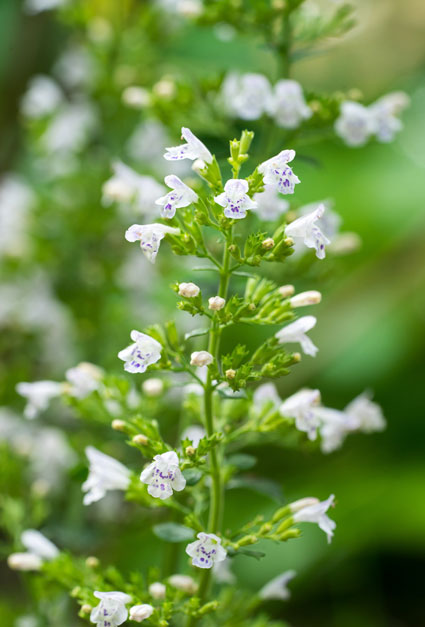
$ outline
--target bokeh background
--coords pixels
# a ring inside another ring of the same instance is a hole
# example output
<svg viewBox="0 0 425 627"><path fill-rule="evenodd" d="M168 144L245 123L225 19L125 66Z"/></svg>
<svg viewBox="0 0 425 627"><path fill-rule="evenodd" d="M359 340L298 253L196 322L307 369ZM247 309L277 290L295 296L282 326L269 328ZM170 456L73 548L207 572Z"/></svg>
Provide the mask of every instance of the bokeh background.
<svg viewBox="0 0 425 627"><path fill-rule="evenodd" d="M369 102L390 90L403 89L411 95L411 105L404 117L405 128L393 144L349 149L334 138L301 147L312 160L300 161L297 171L303 183L296 192L301 203L332 197L346 230L358 232L363 244L355 254L327 262L296 285L321 290L325 296L317 312L319 322L313 336L321 351L315 360L307 358L279 388L283 396L303 385L320 388L326 406L341 408L364 389L370 389L383 408L389 425L383 434L349 436L342 449L328 456L308 450L299 452L268 445L260 449L257 473L280 480L285 497L291 500L307 494L323 497L336 493L337 506L333 514L338 526L333 543L328 547L320 530L306 526L302 540L279 547L265 547L267 554L261 563L236 560L235 569L241 585L255 590L273 576L289 568L297 570L291 601L270 606L272 614L298 627L417 627L424 625L425 513L424 401L425 297L425 38L425 4L419 0L355 1L358 25L341 41L331 42L320 54L297 64L292 75L308 90L335 91L357 87ZM122 106L119 98L128 73L147 82L177 73L182 78L236 69L266 72L271 60L255 35L224 40L213 29L184 25L164 40L145 20L133 25L130 34L101 58L104 75L90 95L100 112L100 128L89 147L78 152L76 174L57 179L46 175L53 162L34 167L39 129L26 125L19 111L19 102L32 75L51 72L66 47L81 40L83 28L78 19L58 21L53 13L25 16L17 0L2 0L0 7L0 172L19 172L36 190L38 201L28 222L28 254L1 258L0 315L0 405L21 413L23 404L13 388L18 381L63 377L64 370L82 358L118 372L116 353L126 343L129 330L174 313L174 298L167 286L174 280L193 280L184 259L177 268L165 252L154 271L133 254L121 235L129 219L101 206L101 184L108 177L110 159L127 155L128 139L142 116ZM128 522L81 509L80 484L85 475L82 457L72 472L69 485L35 506L19 467L19 458L4 444L0 466L2 497L2 555L7 555L12 527L28 515L43 522L58 542L77 551L92 552L124 569L137 568L159 559L148 532L134 514ZM1 563L0 624L7 627L23 614L32 614L33 584L10 571ZM106 431L72 422L56 408L43 419L45 424L67 429L79 455L94 436L101 441ZM240 516L273 509L273 503L265 496L234 489L227 512L227 525ZM70 625L80 624L64 596L59 595L39 614L40 625L59 625L66 614ZM113 12L107 1L86 3L94 16ZM288 282L283 270L279 281Z"/></svg>

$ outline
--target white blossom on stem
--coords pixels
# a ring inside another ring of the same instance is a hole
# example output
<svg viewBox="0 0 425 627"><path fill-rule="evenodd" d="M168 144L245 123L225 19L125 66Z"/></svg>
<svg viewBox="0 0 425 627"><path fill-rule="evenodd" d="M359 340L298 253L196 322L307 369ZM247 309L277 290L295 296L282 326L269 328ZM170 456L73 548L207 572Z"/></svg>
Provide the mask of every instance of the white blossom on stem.
<svg viewBox="0 0 425 627"><path fill-rule="evenodd" d="M227 553L225 549L221 545L221 539L214 534L208 534L200 531L197 536L198 540L191 543L186 547L186 552L192 559L192 564L200 568L207 569L211 568L215 563L220 562L226 559Z"/></svg>
<svg viewBox="0 0 425 627"><path fill-rule="evenodd" d="M21 541L24 546L29 552L38 556L43 560L49 561L55 559L59 554L59 549L47 538L43 534L37 530L31 529L24 530L21 535Z"/></svg>
<svg viewBox="0 0 425 627"><path fill-rule="evenodd" d="M334 495L332 495L326 500L306 507L301 509L292 516L295 523L305 522L316 523L327 535L328 542L330 544L336 524L333 520L328 517L326 513L331 506L334 506Z"/></svg>
<svg viewBox="0 0 425 627"><path fill-rule="evenodd" d="M45 411L48 407L50 400L60 396L63 391L63 384L57 382L45 380L31 383L23 382L18 383L16 387L17 393L27 399L27 404L24 411L24 416L29 419L33 419L37 417L40 412Z"/></svg>
<svg viewBox="0 0 425 627"><path fill-rule="evenodd" d="M281 400L277 391L276 386L272 383L264 383L257 387L254 393L253 398L254 407L260 409L266 404L271 404L275 407L277 407L281 404Z"/></svg>
<svg viewBox="0 0 425 627"><path fill-rule="evenodd" d="M159 195L163 194L165 190L164 186L156 181L153 177L139 174L131 168L120 161L116 161L112 163L113 176L104 183L102 189L102 204L106 207L115 202L123 206L132 206L135 210L145 213L150 212L152 207Z"/></svg>
<svg viewBox="0 0 425 627"><path fill-rule="evenodd" d="M383 143L391 142L396 134L403 128L402 122L398 119L397 115L401 113L410 103L409 97L403 92L392 92L384 96L368 107L375 124L375 131L376 139Z"/></svg>
<svg viewBox="0 0 425 627"><path fill-rule="evenodd" d="M199 295L200 291L200 290L199 286L198 286L192 282L183 282L178 285L178 294L181 296L188 298L193 298Z"/></svg>
<svg viewBox="0 0 425 627"><path fill-rule="evenodd" d="M186 207L193 203L196 203L199 196L176 175L167 175L164 180L167 186L173 190L155 201L156 205L162 206L161 217L170 219L174 217L176 209Z"/></svg>
<svg viewBox="0 0 425 627"><path fill-rule="evenodd" d="M264 162L258 167L258 171L263 175L264 184L277 186L278 191L284 194L290 194L294 193L295 185L301 182L288 165L295 157L295 150L283 150L277 155Z"/></svg>
<svg viewBox="0 0 425 627"><path fill-rule="evenodd" d="M308 214L298 218L285 227L285 234L296 242L298 241L302 241L306 247L316 249L316 256L320 259L325 258L325 246L331 242L324 234L316 223L323 215L325 211L325 206L321 203L315 210Z"/></svg>
<svg viewBox="0 0 425 627"><path fill-rule="evenodd" d="M315 417L319 420L320 426L321 443L320 445L323 453L330 453L340 448L347 434L355 430L358 422L352 418L345 412L330 408L320 406L314 409Z"/></svg>
<svg viewBox="0 0 425 627"><path fill-rule="evenodd" d="M288 201L279 196L275 185L266 185L264 191L259 193L254 194L253 199L256 203L257 207L253 209L260 219L266 221L275 221L283 214L288 211L290 205Z"/></svg>
<svg viewBox="0 0 425 627"><path fill-rule="evenodd" d="M196 351L191 354L190 364L200 367L206 366L210 365L213 361L213 356L208 352L203 350L201 351Z"/></svg>
<svg viewBox="0 0 425 627"><path fill-rule="evenodd" d="M104 592L96 591L93 593L96 598L100 599L100 603L93 609L90 615L90 622L95 623L99 627L117 627L125 622L128 617L128 611L126 607L126 604L130 603L132 599L129 595L118 591Z"/></svg>
<svg viewBox="0 0 425 627"><path fill-rule="evenodd" d="M173 491L182 491L186 485L186 481L180 469L178 455L173 451L154 456L154 461L146 468L141 473L140 479L144 484L148 485L148 493L152 496L164 500L172 496Z"/></svg>
<svg viewBox="0 0 425 627"><path fill-rule="evenodd" d="M8 565L12 570L27 571L36 571L40 570L43 564L43 560L38 556L32 553L28 552L17 552L9 555L7 561Z"/></svg>
<svg viewBox="0 0 425 627"><path fill-rule="evenodd" d="M277 125L282 128L291 129L295 129L301 124L303 120L308 119L312 116L312 111L307 105L305 101L301 85L296 81L287 79L278 81L275 85L269 108L269 112L273 117Z"/></svg>
<svg viewBox="0 0 425 627"><path fill-rule="evenodd" d="M386 422L381 407L372 401L369 394L366 392L357 397L346 407L344 411L354 421L357 430L367 433L384 430L386 426Z"/></svg>
<svg viewBox="0 0 425 627"><path fill-rule="evenodd" d="M191 577L187 575L178 574L174 574L169 577L168 582L171 586L188 594L196 594L198 589L198 585L196 581Z"/></svg>
<svg viewBox="0 0 425 627"><path fill-rule="evenodd" d="M148 590L151 597L156 600L161 600L165 599L166 595L166 587L163 583L159 582L155 582L151 584L150 583Z"/></svg>
<svg viewBox="0 0 425 627"><path fill-rule="evenodd" d="M126 240L130 242L140 241L140 246L142 251L151 263L155 263L156 258L160 245L161 240L168 234L172 234L176 235L180 233L180 229L165 226L164 224L154 223L153 224L143 225L134 224L126 231L125 236Z"/></svg>
<svg viewBox="0 0 425 627"><path fill-rule="evenodd" d="M149 604L141 604L139 605L131 606L129 616L131 620L137 622L142 622L151 616L154 611L154 607Z"/></svg>
<svg viewBox="0 0 425 627"><path fill-rule="evenodd" d="M213 311L217 311L222 310L226 303L226 300L223 298L217 295L217 296L210 297L208 300L208 308Z"/></svg>
<svg viewBox="0 0 425 627"><path fill-rule="evenodd" d="M189 128L181 127L182 138L187 142L180 146L166 148L166 153L164 154L164 158L171 161L185 159L195 160L196 159L200 159L207 163L211 163L213 159L212 155L205 145L193 134Z"/></svg>
<svg viewBox="0 0 425 627"><path fill-rule="evenodd" d="M359 103L350 101L346 101L341 104L340 115L336 121L334 126L336 134L350 147L359 147L365 145L375 131L376 127L376 121L371 110Z"/></svg>
<svg viewBox="0 0 425 627"><path fill-rule="evenodd" d="M30 81L27 89L21 101L21 111L24 116L33 119L37 119L42 118L54 112L63 101L63 94L59 86L53 79L48 76L42 75L36 75Z"/></svg>
<svg viewBox="0 0 425 627"><path fill-rule="evenodd" d="M229 179L224 186L224 192L214 198L215 202L224 208L224 214L227 218L234 219L241 219L246 217L247 211L256 208L257 204L247 194L249 187L248 182L243 179Z"/></svg>
<svg viewBox="0 0 425 627"><path fill-rule="evenodd" d="M251 73L240 75L235 73L229 73L222 84L221 92L221 96L225 108L230 115L246 120L255 120L260 118L268 109L270 103L271 93L271 87L267 78L261 74Z"/></svg>
<svg viewBox="0 0 425 627"><path fill-rule="evenodd" d="M319 425L319 420L314 410L320 401L320 394L319 390L303 389L286 399L279 407L279 411L282 416L295 419L295 426L300 431L306 432L310 440L315 440L317 436L317 429Z"/></svg>
<svg viewBox="0 0 425 627"><path fill-rule="evenodd" d="M315 356L318 350L310 338L305 334L309 331L316 325L316 318L313 316L304 316L284 327L274 335L278 338L280 344L289 343L299 343L303 351L306 355Z"/></svg>
<svg viewBox="0 0 425 627"><path fill-rule="evenodd" d="M86 493L83 500L84 504L88 505L103 498L108 491L113 490L126 491L130 482L130 471L122 464L113 458L103 453L90 445L85 451L90 464L88 477L82 486L82 490Z"/></svg>
<svg viewBox="0 0 425 627"><path fill-rule="evenodd" d="M320 292L313 290L300 293L290 298L290 303L292 308L296 308L301 307L308 306L320 303L322 296Z"/></svg>
<svg viewBox="0 0 425 627"><path fill-rule="evenodd" d="M132 330L130 334L133 343L118 353L118 358L125 362L124 368L127 372L134 373L144 373L149 366L157 362L161 357L162 346L158 341L146 334L140 332L136 330Z"/></svg>
<svg viewBox="0 0 425 627"><path fill-rule="evenodd" d="M93 392L101 388L101 383L104 373L102 369L95 365L88 362L82 362L74 367L67 370L65 376L70 386L69 393L76 398L83 399Z"/></svg>
<svg viewBox="0 0 425 627"><path fill-rule="evenodd" d="M259 592L259 597L264 600L288 600L291 595L290 591L287 587L287 584L296 576L296 572L293 569L285 572L268 582Z"/></svg>

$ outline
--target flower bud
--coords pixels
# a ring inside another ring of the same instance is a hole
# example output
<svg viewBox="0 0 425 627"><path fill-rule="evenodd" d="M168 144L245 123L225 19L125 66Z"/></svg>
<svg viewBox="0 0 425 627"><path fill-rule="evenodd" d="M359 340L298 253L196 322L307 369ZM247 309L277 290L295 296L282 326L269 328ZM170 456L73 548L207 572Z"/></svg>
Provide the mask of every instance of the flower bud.
<svg viewBox="0 0 425 627"><path fill-rule="evenodd" d="M122 98L123 103L132 108L137 109L142 109L150 104L150 96L149 91L141 87L135 86L129 86L123 91Z"/></svg>
<svg viewBox="0 0 425 627"><path fill-rule="evenodd" d="M155 582L150 585L148 590L150 595L155 599L157 600L161 600L165 598L166 594L166 586L163 584L159 582Z"/></svg>
<svg viewBox="0 0 425 627"><path fill-rule="evenodd" d="M151 378L144 381L142 385L142 390L145 395L151 397L156 397L161 395L164 389L164 384L162 380L158 378Z"/></svg>
<svg viewBox="0 0 425 627"><path fill-rule="evenodd" d="M229 369L225 371L225 375L227 379L234 379L236 375L236 371L233 369Z"/></svg>
<svg viewBox="0 0 425 627"><path fill-rule="evenodd" d="M176 574L169 577L168 582L172 587L190 594L195 594L198 589L198 585L191 576Z"/></svg>
<svg viewBox="0 0 425 627"><path fill-rule="evenodd" d="M288 237L283 240L283 241L287 247L289 247L293 246L295 242L294 241L292 238Z"/></svg>
<svg viewBox="0 0 425 627"><path fill-rule="evenodd" d="M114 419L111 424L112 428L115 430L120 431L122 432L126 430L126 426L125 422L119 419Z"/></svg>
<svg viewBox="0 0 425 627"><path fill-rule="evenodd" d="M200 174L201 171L205 169L206 165L206 163L201 159L197 159L193 162L192 166L192 170L197 173Z"/></svg>
<svg viewBox="0 0 425 627"><path fill-rule="evenodd" d="M81 612L85 614L90 614L92 610L93 609L91 605L87 604L85 604L81 606Z"/></svg>
<svg viewBox="0 0 425 627"><path fill-rule="evenodd" d="M27 571L36 571L40 570L43 563L43 561L39 556L29 552L23 552L21 553L13 553L8 557L7 561L10 568L14 570Z"/></svg>
<svg viewBox="0 0 425 627"><path fill-rule="evenodd" d="M306 497L301 499L300 499L290 504L289 505L290 511L293 513L300 511L300 510L313 505L317 505L320 502L318 498L312 497Z"/></svg>
<svg viewBox="0 0 425 627"><path fill-rule="evenodd" d="M137 444L138 444L146 446L147 445L149 441L147 437L145 435L141 434L136 434L131 440Z"/></svg>
<svg viewBox="0 0 425 627"><path fill-rule="evenodd" d="M294 296L290 299L290 303L293 308L302 307L317 304L321 302L322 297L320 292L313 290L309 291L303 292Z"/></svg>
<svg viewBox="0 0 425 627"><path fill-rule="evenodd" d="M187 283L179 283L179 287L178 294L181 296L188 298L192 298L198 296L200 292L200 288L195 284L191 282Z"/></svg>
<svg viewBox="0 0 425 627"><path fill-rule="evenodd" d="M163 78L153 86L153 91L155 95L166 99L170 99L173 98L176 92L176 87L174 82L169 79Z"/></svg>
<svg viewBox="0 0 425 627"><path fill-rule="evenodd" d="M282 297L282 298L286 298L290 297L294 294L295 290L294 286L292 285L285 285L280 287L279 288L279 292Z"/></svg>
<svg viewBox="0 0 425 627"><path fill-rule="evenodd" d="M111 201L121 203L126 203L131 201L133 197L134 193L134 189L126 182L122 180L115 178L111 178L103 184L102 189L102 193L104 197Z"/></svg>
<svg viewBox="0 0 425 627"><path fill-rule="evenodd" d="M185 451L188 456L192 456L195 455L196 451L196 449L192 446L187 446L185 450Z"/></svg>
<svg viewBox="0 0 425 627"><path fill-rule="evenodd" d="M214 311L218 311L222 309L225 305L226 303L225 299L219 296L210 297L208 301L209 305L209 309Z"/></svg>
<svg viewBox="0 0 425 627"><path fill-rule="evenodd" d="M91 568L95 568L99 567L100 563L99 559L97 557L93 556L88 556L90 557L87 557L85 562L87 567Z"/></svg>
<svg viewBox="0 0 425 627"><path fill-rule="evenodd" d="M137 622L141 622L150 617L154 611L154 607L149 604L142 604L140 605L136 605L130 608L129 615L130 620Z"/></svg>
<svg viewBox="0 0 425 627"><path fill-rule="evenodd" d="M213 361L213 356L209 352L205 351L196 351L191 354L191 358L190 365L201 367L210 365Z"/></svg>
<svg viewBox="0 0 425 627"><path fill-rule="evenodd" d="M262 243L262 248L269 250L274 247L275 243L273 239L274 238L266 238Z"/></svg>

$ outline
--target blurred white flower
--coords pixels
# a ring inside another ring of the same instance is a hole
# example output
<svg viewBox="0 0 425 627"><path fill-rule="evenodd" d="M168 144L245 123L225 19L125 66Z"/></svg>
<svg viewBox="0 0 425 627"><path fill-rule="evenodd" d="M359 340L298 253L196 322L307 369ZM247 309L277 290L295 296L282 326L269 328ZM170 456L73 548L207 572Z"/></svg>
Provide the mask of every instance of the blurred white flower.
<svg viewBox="0 0 425 627"><path fill-rule="evenodd" d="M134 373L143 373L151 365L157 362L161 357L162 346L158 341L146 334L134 330L129 334L134 343L118 353L118 358L125 362L124 367L127 372Z"/></svg>
<svg viewBox="0 0 425 627"><path fill-rule="evenodd" d="M337 235L340 229L342 221L341 217L333 208L334 204L331 199L324 199L326 200L311 202L299 208L298 213L301 216L306 216L317 210L319 207L324 206L325 210L320 218L320 229L327 238L332 239Z"/></svg>
<svg viewBox="0 0 425 627"><path fill-rule="evenodd" d="M260 409L266 404L271 404L275 407L277 407L282 403L275 385L272 383L264 383L257 387L254 393L253 398L254 407Z"/></svg>
<svg viewBox="0 0 425 627"><path fill-rule="evenodd" d="M38 627L39 624L37 618L33 616L29 615L24 615L15 620L14 627Z"/></svg>
<svg viewBox="0 0 425 627"><path fill-rule="evenodd" d="M213 356L208 352L203 350L201 351L196 351L191 354L190 364L195 366L202 367L210 365L213 361Z"/></svg>
<svg viewBox="0 0 425 627"><path fill-rule="evenodd" d="M204 428L199 425L191 425L184 430L181 435L181 440L190 439L194 448L197 448L201 439L206 436L206 432Z"/></svg>
<svg viewBox="0 0 425 627"><path fill-rule="evenodd" d="M95 623L99 627L117 627L126 621L128 617L128 611L125 605L131 602L132 598L128 595L124 593L116 591L110 592L102 592L96 591L93 593L96 598L100 599L100 603L93 609L90 615L90 622Z"/></svg>
<svg viewBox="0 0 425 627"><path fill-rule="evenodd" d="M32 529L28 529L21 533L21 541L24 546L29 552L38 556L43 560L49 561L55 559L60 553L58 548L47 538L43 534L37 530Z"/></svg>
<svg viewBox="0 0 425 627"><path fill-rule="evenodd" d="M29 221L29 214L34 205L36 200L33 192L29 186L16 175L11 173L3 175L0 181L0 257L4 255L14 257L18 257L24 255L29 245L28 231Z"/></svg>
<svg viewBox="0 0 425 627"><path fill-rule="evenodd" d="M211 163L213 159L213 156L207 148L188 128L182 127L181 131L182 133L182 138L187 142L180 146L166 148L166 153L164 154L164 158L171 161L185 159L195 160L196 159L201 159L207 163Z"/></svg>
<svg viewBox="0 0 425 627"><path fill-rule="evenodd" d="M368 107L374 121L375 127L375 134L378 141L385 143L391 142L396 134L403 128L402 122L398 119L397 115L401 113L410 103L409 97L403 92L392 92L384 96Z"/></svg>
<svg viewBox="0 0 425 627"><path fill-rule="evenodd" d="M247 211L256 208L257 204L247 194L249 187L248 182L243 179L230 179L225 183L224 192L214 198L215 202L224 208L224 215L230 219L241 219L246 217Z"/></svg>
<svg viewBox="0 0 425 627"><path fill-rule="evenodd" d="M142 87L138 86L130 86L123 90L122 99L123 103L132 108L137 109L143 109L149 105L151 100L150 94L148 90Z"/></svg>
<svg viewBox="0 0 425 627"><path fill-rule="evenodd" d="M253 209L261 220L268 221L275 221L283 214L288 211L290 206L289 202L278 195L276 187L273 185L266 185L264 191L259 193L254 194L253 199L256 203L257 207Z"/></svg>
<svg viewBox="0 0 425 627"><path fill-rule="evenodd" d="M334 506L334 495L331 495L327 500L306 507L301 509L292 516L295 523L306 522L315 523L327 534L328 543L330 543L333 535L334 530L336 527L336 523L328 517L326 513L330 506Z"/></svg>
<svg viewBox="0 0 425 627"><path fill-rule="evenodd" d="M97 78L98 70L94 56L90 53L88 49L81 45L77 45L73 44L62 53L54 66L53 70L57 78L70 89L83 88L89 88L93 86Z"/></svg>
<svg viewBox="0 0 425 627"><path fill-rule="evenodd" d="M371 110L359 103L350 101L346 101L341 104L340 111L340 115L335 123L335 132L349 147L357 147L365 145L375 131L377 126L375 118Z"/></svg>
<svg viewBox="0 0 425 627"><path fill-rule="evenodd" d="M300 84L293 80L279 80L274 87L268 111L275 121L278 126L287 129L293 129L298 127L304 119L309 119L312 115L312 111L307 105L305 101L302 88Z"/></svg>
<svg viewBox="0 0 425 627"><path fill-rule="evenodd" d="M36 571L40 570L43 564L43 560L38 556L34 554L27 552L17 552L9 555L7 561L8 565L12 570L27 571Z"/></svg>
<svg viewBox="0 0 425 627"><path fill-rule="evenodd" d="M259 592L259 597L264 600L288 600L291 595L290 590L287 588L287 584L296 576L296 572L293 570L289 570L276 577L267 583Z"/></svg>
<svg viewBox="0 0 425 627"><path fill-rule="evenodd" d="M311 290L309 291L303 292L291 297L290 300L291 307L294 308L302 307L317 304L321 302L322 297L321 293L315 290Z"/></svg>
<svg viewBox="0 0 425 627"><path fill-rule="evenodd" d="M137 622L141 622L150 617L154 611L154 607L149 604L142 604L136 605L131 607L129 616L130 620Z"/></svg>
<svg viewBox="0 0 425 627"><path fill-rule="evenodd" d="M36 14L41 12L58 8L67 4L69 0L25 0L24 9L27 13L32 14Z"/></svg>
<svg viewBox="0 0 425 627"><path fill-rule="evenodd" d="M274 335L278 338L280 344L289 343L300 343L302 349L305 354L315 357L318 349L306 334L310 330L316 325L316 318L313 316L304 316L284 327Z"/></svg>
<svg viewBox="0 0 425 627"><path fill-rule="evenodd" d="M140 479L144 484L148 485L148 492L151 496L163 500L171 497L174 491L180 491L184 489L186 485L186 480L183 476L179 467L179 460L177 454L173 451L154 456L154 461L146 468L141 473Z"/></svg>
<svg viewBox="0 0 425 627"><path fill-rule="evenodd" d="M176 209L186 207L198 201L198 195L177 176L173 175L167 175L164 180L167 186L173 190L156 200L155 204L162 207L161 216L164 218L173 218L176 212Z"/></svg>
<svg viewBox="0 0 425 627"><path fill-rule="evenodd" d="M224 106L228 113L236 117L246 120L255 120L261 117L267 110L270 104L271 94L271 87L267 78L261 74L249 73L241 75L235 73L231 73L226 76L221 88L221 96Z"/></svg>
<svg viewBox="0 0 425 627"><path fill-rule="evenodd" d="M112 164L113 176L106 181L102 187L102 205L109 206L116 201L123 208L130 207L138 212L145 213L152 212L154 204L159 195L163 194L165 190L164 186L157 182L153 177L139 174L119 160Z"/></svg>
<svg viewBox="0 0 425 627"><path fill-rule="evenodd" d="M325 206L321 204L315 210L308 214L298 218L285 227L285 234L296 242L302 241L307 248L314 248L316 251L316 256L320 259L325 258L325 246L331 242L316 224L324 214L325 210Z"/></svg>
<svg viewBox="0 0 425 627"><path fill-rule="evenodd" d="M349 415L344 412L331 408L318 406L314 411L316 417L319 421L320 425L321 444L320 445L323 453L329 453L340 448L347 434L356 429L356 421L352 419Z"/></svg>
<svg viewBox="0 0 425 627"><path fill-rule="evenodd" d="M169 227L159 223L152 223L154 224L142 225L134 224L126 231L125 236L126 240L130 242L140 241L140 246L142 251L151 263L155 263L156 258L160 245L161 240L168 234L172 234L176 235L180 233L180 229Z"/></svg>
<svg viewBox="0 0 425 627"><path fill-rule="evenodd" d="M66 379L71 386L67 393L69 393L76 398L83 399L93 392L93 391L101 389L101 383L104 373L102 369L95 365L88 362L82 362L74 367L67 370L65 374Z"/></svg>
<svg viewBox="0 0 425 627"><path fill-rule="evenodd" d="M295 419L295 426L300 431L306 432L310 440L315 440L317 436L317 429L319 425L319 419L315 411L315 407L320 403L320 394L319 390L302 389L285 400L279 407L279 411L282 416Z"/></svg>
<svg viewBox="0 0 425 627"><path fill-rule="evenodd" d="M279 154L260 164L258 170L263 176L264 183L267 185L273 185L283 194L290 194L294 193L295 185L301 182L288 165L295 157L295 150L282 150Z"/></svg>
<svg viewBox="0 0 425 627"><path fill-rule="evenodd" d="M60 396L63 391L63 384L48 380L30 383L24 382L18 383L16 387L17 393L27 399L27 404L24 411L24 416L29 419L33 419L37 417L39 413L45 411L52 399Z"/></svg>
<svg viewBox="0 0 425 627"><path fill-rule="evenodd" d="M24 116L33 119L38 119L49 115L55 111L63 101L63 95L62 91L56 82L48 76L44 75L35 75L29 82L27 90L21 100L21 111Z"/></svg>
<svg viewBox="0 0 425 627"><path fill-rule="evenodd" d="M143 392L146 396L153 397L158 397L163 393L164 389L164 384L162 380L158 378L149 378L144 381L142 385Z"/></svg>
<svg viewBox="0 0 425 627"><path fill-rule="evenodd" d="M365 392L358 396L344 409L345 413L354 421L357 430L367 433L384 430L386 427L386 422L381 408L378 404L373 402L367 392Z"/></svg>
<svg viewBox="0 0 425 627"><path fill-rule="evenodd" d="M101 452L92 446L88 446L85 450L89 463L89 474L87 480L82 484L82 489L85 493L83 501L84 505L89 505L103 498L108 491L115 490L126 491L130 482L130 478L131 472L122 464L113 458Z"/></svg>
<svg viewBox="0 0 425 627"><path fill-rule="evenodd" d="M159 582L155 582L151 584L150 584L148 589L149 593L152 597L153 598L157 600L163 600L166 596L166 587L163 583Z"/></svg>
<svg viewBox="0 0 425 627"><path fill-rule="evenodd" d="M51 121L47 129L41 138L41 142L44 148L50 153L69 153L78 152L85 147L93 135L98 125L98 119L97 112L93 104L82 101L81 102L69 103L60 108Z"/></svg>
<svg viewBox="0 0 425 627"><path fill-rule="evenodd" d="M192 564L200 568L207 569L212 568L217 563L225 560L227 556L227 552L221 545L221 539L214 534L209 534L201 532L196 535L198 539L186 546L186 552L192 559Z"/></svg>
<svg viewBox="0 0 425 627"><path fill-rule="evenodd" d="M175 574L170 576L168 580L169 585L177 589L189 594L194 594L198 591L198 586L197 582L195 582L193 578L187 575Z"/></svg>

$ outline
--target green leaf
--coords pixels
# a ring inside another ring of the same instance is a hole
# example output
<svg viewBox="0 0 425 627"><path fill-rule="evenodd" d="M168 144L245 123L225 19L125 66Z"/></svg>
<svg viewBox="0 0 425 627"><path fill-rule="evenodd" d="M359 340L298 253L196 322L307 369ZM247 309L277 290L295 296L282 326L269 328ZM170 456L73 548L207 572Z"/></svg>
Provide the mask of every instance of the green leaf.
<svg viewBox="0 0 425 627"><path fill-rule="evenodd" d="M255 466L257 462L257 458L251 455L242 453L238 453L230 456L227 458L227 462L231 465L241 470L247 470Z"/></svg>
<svg viewBox="0 0 425 627"><path fill-rule="evenodd" d="M193 486L197 484L200 480L202 477L202 472L195 468L189 468L185 470L184 470L182 474L186 480L186 485L189 486Z"/></svg>
<svg viewBox="0 0 425 627"><path fill-rule="evenodd" d="M230 480L227 485L227 489L235 489L239 488L252 490L262 495L270 498L274 501L280 503L283 501L283 496L282 489L279 483L269 479L250 476L246 476L242 477L237 477Z"/></svg>
<svg viewBox="0 0 425 627"><path fill-rule="evenodd" d="M153 527L153 531L155 535L166 542L177 543L193 539L194 535L194 531L186 526L177 523L171 522L166 523L162 523L158 524Z"/></svg>
<svg viewBox="0 0 425 627"><path fill-rule="evenodd" d="M191 338L200 336L208 334L209 330L208 328L199 328L201 329L196 329L192 331L185 334L184 338L187 340Z"/></svg>
<svg viewBox="0 0 425 627"><path fill-rule="evenodd" d="M239 554L243 554L254 558L258 560L260 560L266 555L264 552L247 549L240 549L236 552Z"/></svg>

